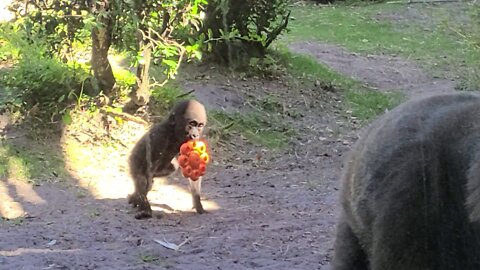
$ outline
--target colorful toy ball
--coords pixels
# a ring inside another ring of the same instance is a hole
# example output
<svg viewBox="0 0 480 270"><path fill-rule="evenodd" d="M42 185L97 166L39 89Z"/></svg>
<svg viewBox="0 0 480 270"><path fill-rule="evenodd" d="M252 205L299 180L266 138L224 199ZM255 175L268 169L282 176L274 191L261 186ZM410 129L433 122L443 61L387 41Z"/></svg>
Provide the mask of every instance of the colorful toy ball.
<svg viewBox="0 0 480 270"><path fill-rule="evenodd" d="M180 154L178 158L178 162L180 167L181 167L183 176L192 180L197 181L200 177L204 175L206 171L206 165L209 161L209 156L207 152L207 147L205 141L195 140L190 140L181 145L180 150Z"/></svg>

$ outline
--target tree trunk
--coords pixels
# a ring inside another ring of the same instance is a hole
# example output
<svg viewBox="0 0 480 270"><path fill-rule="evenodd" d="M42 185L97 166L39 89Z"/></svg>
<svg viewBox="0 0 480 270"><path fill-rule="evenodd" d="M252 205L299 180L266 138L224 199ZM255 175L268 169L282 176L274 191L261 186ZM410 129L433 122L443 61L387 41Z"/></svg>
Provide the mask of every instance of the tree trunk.
<svg viewBox="0 0 480 270"><path fill-rule="evenodd" d="M97 16L97 21L100 25L92 29L91 37L92 39L92 49L91 64L94 76L98 84L99 89L102 90L105 95L109 97L113 94L113 89L116 82L113 73L111 66L108 59L108 54L112 39L111 41L112 22L113 22L108 0L104 0L102 1L97 1L93 8Z"/></svg>
<svg viewBox="0 0 480 270"><path fill-rule="evenodd" d="M142 106L146 105L149 101L150 95L150 82L149 71L151 60L151 55L152 51L151 46L146 45L148 46L144 46L143 51L144 63L138 65L137 70L137 76L138 80L137 84L135 88L135 92L134 96L137 105Z"/></svg>
<svg viewBox="0 0 480 270"><path fill-rule="evenodd" d="M133 113L139 109L139 108L148 104L151 95L150 90L150 82L149 71L151 60L152 48L148 41L143 35L148 33L148 28L143 22L145 15L146 6L146 2L141 0L136 0L134 3L134 9L136 13L138 21L140 22L138 26L139 29L137 33L137 49L142 51L144 61L138 65L137 70L137 83L133 88L130 94L130 101L124 106L123 110L129 113Z"/></svg>
<svg viewBox="0 0 480 270"><path fill-rule="evenodd" d="M151 60L152 48L148 45L144 45L144 43L140 41L140 46L142 47L144 62L138 65L137 70L137 83L134 87L130 95L130 100L124 107L124 111L131 113L134 113L139 108L148 104L151 95L150 90L150 82L149 71Z"/></svg>

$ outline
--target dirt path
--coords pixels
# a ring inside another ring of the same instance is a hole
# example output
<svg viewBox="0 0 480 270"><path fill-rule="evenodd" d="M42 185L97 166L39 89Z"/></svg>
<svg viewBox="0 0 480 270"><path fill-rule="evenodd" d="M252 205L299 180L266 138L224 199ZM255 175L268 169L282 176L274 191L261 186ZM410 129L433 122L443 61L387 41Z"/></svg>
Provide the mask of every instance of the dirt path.
<svg viewBox="0 0 480 270"><path fill-rule="evenodd" d="M288 100L292 110L302 113L303 117L286 119L299 130L285 151L277 152L255 148L241 140L232 142L222 148L213 149L214 163L209 169L204 185L204 201L208 214L198 215L192 211L186 183L177 173L167 181L157 181L149 197L154 207L156 218L138 221L133 218L134 212L127 204L125 197L131 190L131 181L124 169L127 149L120 149L106 161L96 157L96 149L86 149L97 168L76 168L65 184L43 184L39 186L26 185L19 181L7 178L0 182L0 214L16 209L24 214L23 218L0 222L0 269L275 269L326 269L331 256L336 212L337 174L340 170L342 156L353 138L348 123L340 118L340 109L334 104L328 104L323 100L341 100L337 98L319 98L307 107L305 100L295 87L287 87L276 82L231 80L221 75L217 77L186 84L186 88L195 88L199 99L210 108L246 111L253 109L246 103L262 95L276 95L282 100ZM178 244L188 240L179 251L168 250L154 240L165 240ZM29 144L16 136L10 138L7 130L7 141L14 144Z"/></svg>
<svg viewBox="0 0 480 270"><path fill-rule="evenodd" d="M320 93L308 85L299 93L297 87L281 85L277 82L231 80L224 76L211 75L207 70L208 79L189 81L185 83L186 90L195 89L197 97L210 108L244 112L250 110L248 102L262 95L274 95L289 102L291 109L302 114L302 118L287 118L298 132L286 149L280 153L254 147L240 140L212 150L216 160L209 170L204 183L204 200L208 214L198 216L190 208L190 201L185 182L177 173L167 181L157 181L149 197L155 207L155 217L149 220L135 220L125 198L132 186L125 170L126 149L121 149L107 161L96 158L94 149L86 149L101 168L80 180L81 168L62 184L26 185L8 178L0 182L0 213L4 214L16 207L25 214L23 218L0 222L0 269L323 269L328 269L332 253L337 209L338 178L344 153L356 139L356 126L342 116L341 107L334 103L340 98L334 92L327 97L307 96ZM334 46L310 43L298 43L291 46L294 51L312 55L340 72L350 75L380 90L398 89L412 95L448 90L449 82L434 80L406 61L384 56L365 57L347 52ZM177 244L186 241L179 251L169 250L154 240L165 240ZM314 100L312 104L306 104L303 94ZM9 143L16 143L17 138L9 138Z"/></svg>
<svg viewBox="0 0 480 270"><path fill-rule="evenodd" d="M384 55L363 55L347 51L337 46L312 42L299 42L291 45L290 49L295 52L309 55L315 58L320 62L325 64L337 72L347 75L362 82L368 86L383 91L401 91L409 98L424 95L454 91L455 82L451 80L435 78L430 74L423 70L413 63L402 58Z"/></svg>

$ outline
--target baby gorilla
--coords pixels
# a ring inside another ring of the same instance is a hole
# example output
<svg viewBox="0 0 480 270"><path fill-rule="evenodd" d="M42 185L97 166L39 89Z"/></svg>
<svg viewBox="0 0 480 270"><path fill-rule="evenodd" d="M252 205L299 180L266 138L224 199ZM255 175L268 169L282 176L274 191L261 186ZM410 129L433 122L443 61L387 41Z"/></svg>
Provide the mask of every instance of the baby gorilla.
<svg viewBox="0 0 480 270"><path fill-rule="evenodd" d="M147 198L147 193L151 190L153 183L153 178L166 176L174 172L178 167L176 157L182 144L191 139L200 139L203 129L207 121L207 117L205 109L203 105L197 101L193 100L185 100L176 104L170 113L167 119L160 123L155 125L137 142L132 151L129 160L130 172L134 182L135 192L128 197L128 202L139 209L135 216L137 219L148 218L152 216L152 211ZM194 207L198 213L205 213L200 200L201 188L201 178L196 181L189 180Z"/></svg>
<svg viewBox="0 0 480 270"><path fill-rule="evenodd" d="M480 270L480 95L457 93L429 97L405 103L373 123L356 144L347 160L341 195L342 213L338 223L333 270L357 270L361 269L382 270Z"/></svg>

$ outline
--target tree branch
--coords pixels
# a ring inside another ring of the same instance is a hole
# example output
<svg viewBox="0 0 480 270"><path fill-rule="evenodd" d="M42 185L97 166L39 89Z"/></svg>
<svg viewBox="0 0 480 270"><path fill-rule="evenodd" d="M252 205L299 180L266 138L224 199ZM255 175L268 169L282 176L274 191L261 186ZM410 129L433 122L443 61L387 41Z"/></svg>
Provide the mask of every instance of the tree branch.
<svg viewBox="0 0 480 270"><path fill-rule="evenodd" d="M287 27L291 11L289 11L282 19L282 23L269 34L268 33L267 40L265 46L265 48L268 48L269 46L282 31Z"/></svg>

